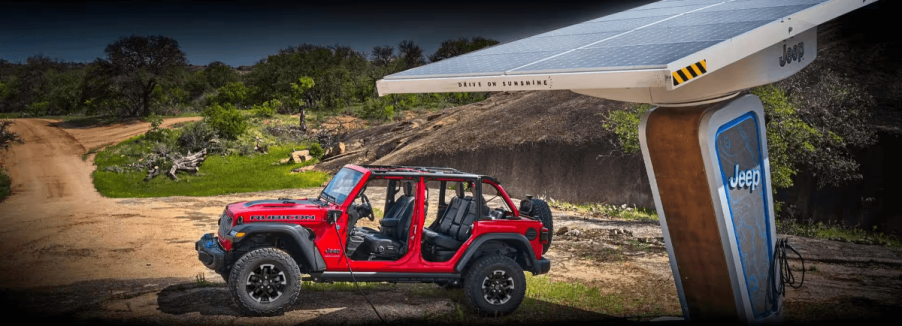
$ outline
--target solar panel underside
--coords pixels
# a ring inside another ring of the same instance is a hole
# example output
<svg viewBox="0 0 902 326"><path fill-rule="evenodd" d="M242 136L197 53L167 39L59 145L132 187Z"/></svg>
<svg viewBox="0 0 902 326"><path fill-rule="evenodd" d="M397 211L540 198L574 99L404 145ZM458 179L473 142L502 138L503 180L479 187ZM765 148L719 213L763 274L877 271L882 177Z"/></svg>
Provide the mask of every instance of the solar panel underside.
<svg viewBox="0 0 902 326"><path fill-rule="evenodd" d="M668 64L783 18L832 0L665 0L534 36L484 49L467 54L387 76L386 80L480 76L519 75L533 75L555 73L665 69Z"/></svg>

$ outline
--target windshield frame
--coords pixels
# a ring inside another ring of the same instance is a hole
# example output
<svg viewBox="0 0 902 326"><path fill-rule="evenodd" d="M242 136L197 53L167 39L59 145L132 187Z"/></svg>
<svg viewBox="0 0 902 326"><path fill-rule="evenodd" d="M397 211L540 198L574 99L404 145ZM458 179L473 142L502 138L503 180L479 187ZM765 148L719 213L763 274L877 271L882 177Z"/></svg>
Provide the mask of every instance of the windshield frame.
<svg viewBox="0 0 902 326"><path fill-rule="evenodd" d="M333 176L329 183L321 192L318 198L324 199L328 203L334 203L335 205L342 206L348 199L352 197L359 188L362 180L366 177L367 173L351 167L346 166ZM347 189L347 194L341 191Z"/></svg>

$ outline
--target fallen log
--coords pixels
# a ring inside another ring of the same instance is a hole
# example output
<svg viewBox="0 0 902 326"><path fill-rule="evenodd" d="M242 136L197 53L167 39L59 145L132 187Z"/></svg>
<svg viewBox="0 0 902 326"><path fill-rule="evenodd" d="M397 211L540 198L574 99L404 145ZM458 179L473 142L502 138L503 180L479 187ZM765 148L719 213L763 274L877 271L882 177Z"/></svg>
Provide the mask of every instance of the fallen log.
<svg viewBox="0 0 902 326"><path fill-rule="evenodd" d="M205 160L205 156L207 153L207 149L205 148L198 152L193 154L189 152L187 156L183 157L177 154L173 159L173 165L167 173L170 177L172 179L176 181L180 179L176 176L176 171L184 171L195 174L199 171L198 165Z"/></svg>

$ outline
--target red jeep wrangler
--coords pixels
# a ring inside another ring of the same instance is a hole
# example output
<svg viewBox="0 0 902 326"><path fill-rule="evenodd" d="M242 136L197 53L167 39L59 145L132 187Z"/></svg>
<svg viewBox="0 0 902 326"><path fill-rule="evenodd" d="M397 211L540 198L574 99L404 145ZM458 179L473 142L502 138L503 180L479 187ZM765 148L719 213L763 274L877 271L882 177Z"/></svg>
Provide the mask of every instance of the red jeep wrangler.
<svg viewBox="0 0 902 326"><path fill-rule="evenodd" d="M218 237L211 233L203 236L196 244L199 260L226 279L235 305L251 314L268 315L281 313L297 299L305 272L313 282L357 281L374 282L421 282L436 283L444 287L462 287L469 302L480 314L503 315L513 311L523 302L526 286L523 270L542 275L550 270L550 261L542 257L550 245L553 230L550 210L545 202L528 196L516 208L497 180L491 177L461 172L449 168L393 166L363 166L347 165L337 173L317 198L265 200L234 203L227 206L219 221ZM387 194L379 230L355 226L360 218L374 220L374 209L365 193L369 185L385 187ZM439 191L434 222L427 225L429 188Z"/></svg>

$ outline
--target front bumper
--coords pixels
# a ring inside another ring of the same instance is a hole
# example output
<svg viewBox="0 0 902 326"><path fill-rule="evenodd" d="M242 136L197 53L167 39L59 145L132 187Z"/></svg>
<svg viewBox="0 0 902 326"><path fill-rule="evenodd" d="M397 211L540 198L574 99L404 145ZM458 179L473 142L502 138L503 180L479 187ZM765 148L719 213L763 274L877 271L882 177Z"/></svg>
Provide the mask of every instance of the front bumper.
<svg viewBox="0 0 902 326"><path fill-rule="evenodd" d="M195 243L195 248L198 253L198 259L207 267L219 273L223 268L225 253L216 237L211 232L203 235L201 239Z"/></svg>

